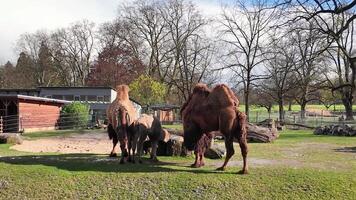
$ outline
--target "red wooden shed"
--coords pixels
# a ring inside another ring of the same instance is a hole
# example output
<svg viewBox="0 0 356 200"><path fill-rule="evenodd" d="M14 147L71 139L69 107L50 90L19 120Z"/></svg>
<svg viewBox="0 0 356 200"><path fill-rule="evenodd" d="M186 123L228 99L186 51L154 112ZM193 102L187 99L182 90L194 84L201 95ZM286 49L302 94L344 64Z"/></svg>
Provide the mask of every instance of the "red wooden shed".
<svg viewBox="0 0 356 200"><path fill-rule="evenodd" d="M17 132L24 131L29 132L39 130L51 130L55 129L59 119L62 106L72 102L68 101L48 98L22 95L13 95L0 95L0 118L2 118L2 126L3 132Z"/></svg>

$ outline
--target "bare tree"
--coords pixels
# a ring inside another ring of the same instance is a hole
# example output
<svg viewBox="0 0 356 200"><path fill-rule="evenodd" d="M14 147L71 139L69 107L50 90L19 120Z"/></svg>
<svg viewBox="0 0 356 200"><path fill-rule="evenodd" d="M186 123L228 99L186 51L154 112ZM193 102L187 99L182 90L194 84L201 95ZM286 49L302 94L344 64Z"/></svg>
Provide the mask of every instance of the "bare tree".
<svg viewBox="0 0 356 200"><path fill-rule="evenodd" d="M224 60L226 60L226 65L223 69L231 69L234 73L236 79L241 81L236 83L242 83L244 88L244 93L245 111L248 117L249 111L249 103L250 89L254 83L256 81L264 77L259 74L257 69L264 62L265 58L263 48L267 38L266 37L270 28L276 19L279 10L274 6L270 6L267 1L261 0L256 0L252 1L237 1L234 6L224 8L222 12L222 19L220 23L222 27L222 40L226 45L228 51L224 56Z"/></svg>
<svg viewBox="0 0 356 200"><path fill-rule="evenodd" d="M72 25L68 28L59 29L52 34L52 46L54 53L55 60L62 65L63 70L70 69L70 84L76 86L85 85L85 81L88 74L89 74L91 62L93 57L94 45L94 34L93 32L94 24L87 21L81 21L83 22L78 22Z"/></svg>
<svg viewBox="0 0 356 200"><path fill-rule="evenodd" d="M353 114L352 110L353 100L353 95L355 91L355 86L356 66L352 62L352 56L354 49L354 39L356 35L354 22L351 22L348 29L339 37L337 42L326 51L325 55L328 59L325 65L330 66L330 70L324 74L326 79L328 83L328 87L334 92L338 92L340 94L342 102L345 108L346 112L346 120L353 120Z"/></svg>
<svg viewBox="0 0 356 200"><path fill-rule="evenodd" d="M268 59L266 61L266 72L265 72L268 77L268 79L260 81L258 85L262 93L268 95L270 100L271 98L278 103L279 113L279 120L284 121L284 104L290 90L295 88L295 79L293 79L294 71L295 70L296 54L297 48L294 43L290 36L281 37L279 36L271 36L271 43L268 49L269 54L267 55Z"/></svg>
<svg viewBox="0 0 356 200"><path fill-rule="evenodd" d="M212 42L209 42L204 32L204 28L208 25L208 21L203 17L193 4L190 3L183 0L169 0L162 10L163 17L168 26L169 39L171 50L167 55L171 64L167 66L167 77L166 81L169 91L175 88L178 89L178 93L183 96L184 100L188 98L195 84L201 81L206 76L210 66L213 47Z"/></svg>
<svg viewBox="0 0 356 200"><path fill-rule="evenodd" d="M322 82L321 75L325 69L321 64L323 59L321 55L329 45L319 33L320 32L315 31L313 24L303 24L299 25L297 24L294 31L292 32L293 38L297 48L296 55L295 75L296 79L296 94L295 99L297 103L301 106L301 118L304 119L305 117L306 106L308 102L319 99L315 96L315 92L319 89Z"/></svg>

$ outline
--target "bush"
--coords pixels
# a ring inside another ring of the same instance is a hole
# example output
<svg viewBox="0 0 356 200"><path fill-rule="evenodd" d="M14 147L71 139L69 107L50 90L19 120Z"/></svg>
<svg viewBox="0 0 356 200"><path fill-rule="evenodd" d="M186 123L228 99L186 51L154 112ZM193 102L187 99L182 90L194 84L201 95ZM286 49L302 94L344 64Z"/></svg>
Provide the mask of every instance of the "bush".
<svg viewBox="0 0 356 200"><path fill-rule="evenodd" d="M73 103L65 105L62 109L61 114L61 120L60 127L61 129L74 128L86 128L88 124L89 118L89 105L78 102L73 102Z"/></svg>

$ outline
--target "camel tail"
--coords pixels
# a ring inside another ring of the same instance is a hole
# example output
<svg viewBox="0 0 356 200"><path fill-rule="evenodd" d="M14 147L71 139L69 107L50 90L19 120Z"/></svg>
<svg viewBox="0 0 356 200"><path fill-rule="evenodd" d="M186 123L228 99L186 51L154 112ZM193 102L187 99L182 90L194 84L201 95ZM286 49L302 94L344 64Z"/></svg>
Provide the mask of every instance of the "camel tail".
<svg viewBox="0 0 356 200"><path fill-rule="evenodd" d="M110 124L108 124L107 130L109 138L110 139L114 139L112 138L117 137L117 135L112 125Z"/></svg>
<svg viewBox="0 0 356 200"><path fill-rule="evenodd" d="M247 136L247 119L246 114L238 110L236 110L236 128L238 133L237 138L246 138Z"/></svg>

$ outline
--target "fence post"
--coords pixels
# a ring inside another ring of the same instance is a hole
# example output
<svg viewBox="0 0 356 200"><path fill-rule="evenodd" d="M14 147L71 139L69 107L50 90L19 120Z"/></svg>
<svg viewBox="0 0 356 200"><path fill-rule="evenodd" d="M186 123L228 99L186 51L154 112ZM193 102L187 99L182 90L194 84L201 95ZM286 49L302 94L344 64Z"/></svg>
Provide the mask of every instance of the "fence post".
<svg viewBox="0 0 356 200"><path fill-rule="evenodd" d="M4 117L0 116L0 134L4 133L3 132L3 118Z"/></svg>

